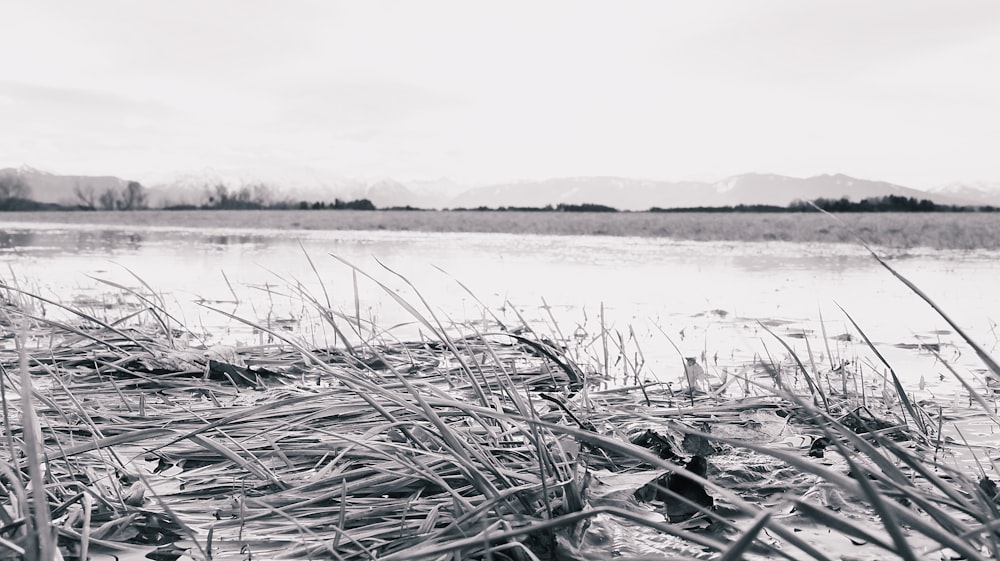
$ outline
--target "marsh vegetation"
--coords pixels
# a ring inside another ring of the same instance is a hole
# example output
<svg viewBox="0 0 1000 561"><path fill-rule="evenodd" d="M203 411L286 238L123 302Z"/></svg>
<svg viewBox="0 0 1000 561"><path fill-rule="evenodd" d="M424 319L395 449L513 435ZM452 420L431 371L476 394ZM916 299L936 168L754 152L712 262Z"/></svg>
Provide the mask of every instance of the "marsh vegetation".
<svg viewBox="0 0 1000 561"><path fill-rule="evenodd" d="M999 428L990 384L1000 373L986 351L974 346L983 370L952 373L969 401L916 399L872 343L865 353L836 360L826 332L804 336L826 355L796 353L786 334L760 323L775 349L696 390L654 379L644 367L642 350L628 332L609 328L583 332L510 321L483 308L480 321L453 323L415 292L407 298L364 269L351 272L384 292L419 327L417 338L399 339L393 329L331 304L327 290L309 291L294 279L272 291L300 301L309 314L286 324L236 316L208 301L206 308L259 334L259 344L234 347L208 344L174 315L161 294L140 277L116 287L112 305L67 305L5 277L2 290L4 425L0 558L39 558L56 549L64 559L242 559L283 557L321 559L630 559L990 559L997 551L998 498L989 435ZM929 346L925 359L950 366ZM854 338L867 340L862 326L854 325Z"/></svg>
<svg viewBox="0 0 1000 561"><path fill-rule="evenodd" d="M697 241L783 241L801 243L856 243L856 237L849 230L834 224L820 213L647 213L569 212L565 213L452 211L343 211L331 212L265 210L229 211L198 211L82 212L9 212L3 217L9 228L18 224L112 225L117 227L142 226L170 228L282 230L287 232L325 230L362 231L374 230L461 233L506 233L548 235L576 235L622 236ZM843 222L874 245L887 248L983 249L1000 250L1000 213L908 213L863 213L842 215Z"/></svg>

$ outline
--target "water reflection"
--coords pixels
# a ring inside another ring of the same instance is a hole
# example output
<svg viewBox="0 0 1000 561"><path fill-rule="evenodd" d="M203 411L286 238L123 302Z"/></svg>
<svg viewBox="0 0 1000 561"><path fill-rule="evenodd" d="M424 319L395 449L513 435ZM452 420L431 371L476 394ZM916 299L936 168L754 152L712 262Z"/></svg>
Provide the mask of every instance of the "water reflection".
<svg viewBox="0 0 1000 561"><path fill-rule="evenodd" d="M35 244L35 233L32 231L6 231L0 230L0 249L9 250L27 247Z"/></svg>
<svg viewBox="0 0 1000 561"><path fill-rule="evenodd" d="M207 235L205 240L207 244L224 246L235 245L251 244L266 245L269 243L269 238L264 236L254 235L245 235Z"/></svg>
<svg viewBox="0 0 1000 561"><path fill-rule="evenodd" d="M112 253L124 250L134 251L140 249L144 237L136 232L127 232L112 230L101 230L94 232L77 232L76 247L78 251L104 251Z"/></svg>
<svg viewBox="0 0 1000 561"><path fill-rule="evenodd" d="M52 231L36 230L10 230L0 231L0 248L30 253L35 252L53 253L76 252L105 252L110 254L122 251L138 251L146 239L142 232L110 229L73 229Z"/></svg>

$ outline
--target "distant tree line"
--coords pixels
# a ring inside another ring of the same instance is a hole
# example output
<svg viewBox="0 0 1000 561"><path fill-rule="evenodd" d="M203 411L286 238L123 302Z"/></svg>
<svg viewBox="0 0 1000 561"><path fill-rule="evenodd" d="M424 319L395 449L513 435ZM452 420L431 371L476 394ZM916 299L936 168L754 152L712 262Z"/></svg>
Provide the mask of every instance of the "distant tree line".
<svg viewBox="0 0 1000 561"><path fill-rule="evenodd" d="M207 199L207 204L203 205L204 208L233 210L262 209L271 202L271 190L266 184L259 184L244 185L238 189L230 190L225 184L219 183L210 190Z"/></svg>
<svg viewBox="0 0 1000 561"><path fill-rule="evenodd" d="M927 199L890 195L868 198L855 202L847 198L820 198L809 201L796 200L786 206L768 205L751 205L669 208L651 207L648 212L661 213L701 212L706 213L748 213L815 212L821 210L840 213L863 212L994 212L1000 209L993 206L966 206L937 204ZM139 182L131 181L120 187L109 187L100 192L90 184L77 184L74 188L76 206L37 202L30 199L31 189L18 175L0 174L0 211L75 210L141 210L149 208L149 197L145 188ZM206 188L199 204L164 204L164 210L197 210L202 209L235 210L270 209L301 210L356 210L373 211L378 209L369 199L363 198L349 201L336 198L333 202L274 200L272 188L265 184L252 184L233 189L221 183ZM536 207L514 206L459 208L447 209L455 211L533 212L620 212L615 207L591 203L573 204L561 203ZM410 211L425 210L407 205L381 209Z"/></svg>
<svg viewBox="0 0 1000 561"><path fill-rule="evenodd" d="M319 210L323 209L342 210L376 210L375 205L368 199L345 201L338 198L332 202L320 201L308 201L274 200L272 187L262 183L245 185L237 189L231 189L224 184L220 183L210 187L206 187L201 204L169 204L164 206L165 210L291 210Z"/></svg>
<svg viewBox="0 0 1000 561"><path fill-rule="evenodd" d="M960 211L966 208L949 205L939 205L928 199L917 199L913 197L890 195L876 198L867 198L855 203L845 197L838 199L819 198L809 203L801 201L795 201L788 206L791 211L816 211L816 207L829 212L925 212Z"/></svg>
<svg viewBox="0 0 1000 561"><path fill-rule="evenodd" d="M325 209L340 210L377 210L374 204L368 199L360 199L349 201L344 201L338 198L333 203L319 202L310 203L306 201L301 201L298 206L299 209L304 210L308 209L317 210ZM409 207L407 209L416 210Z"/></svg>
<svg viewBox="0 0 1000 561"><path fill-rule="evenodd" d="M786 207L771 205L745 205L741 204L733 206L697 207L673 207L669 208L651 207L648 212L659 213L688 213L692 212L711 213L757 213L790 212L790 207Z"/></svg>
<svg viewBox="0 0 1000 561"><path fill-rule="evenodd" d="M74 188L78 208L84 210L140 210L148 208L148 196L144 187L139 182L131 181L121 188L109 187L100 192L92 185L77 183Z"/></svg>
<svg viewBox="0 0 1000 561"><path fill-rule="evenodd" d="M878 197L872 197L854 202L845 197L838 199L819 198L812 201L794 201L787 206L763 205L744 205L712 207L664 208L652 207L649 212L705 212L709 213L732 212L817 212L821 210L829 212L992 212L1000 210L992 206L966 206L937 204L930 200L892 195Z"/></svg>

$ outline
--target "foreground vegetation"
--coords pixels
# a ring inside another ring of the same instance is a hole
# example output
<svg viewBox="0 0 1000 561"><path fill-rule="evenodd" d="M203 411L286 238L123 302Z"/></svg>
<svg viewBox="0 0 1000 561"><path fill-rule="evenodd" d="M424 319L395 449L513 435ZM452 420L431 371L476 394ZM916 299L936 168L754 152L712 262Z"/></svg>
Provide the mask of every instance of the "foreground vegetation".
<svg viewBox="0 0 1000 561"><path fill-rule="evenodd" d="M327 341L238 318L261 335L262 345L239 348L207 348L174 319L150 286L123 287L119 306L98 311L69 308L4 281L0 359L5 437L0 454L0 559L84 558L235 559L291 557L317 559L605 559L618 556L672 559L833 559L837 550L863 559L990 559L1000 550L998 490L986 470L955 461L956 419L969 413L912 400L887 365L815 364L793 352L748 366L741 374L711 385L691 374L686 389L649 381L627 339L609 331L569 338L495 320L457 326L440 321L418 296L411 302L372 279L413 316L426 337L406 342L289 284L286 291L302 299L324 323ZM998 423L991 395L955 374L968 389L977 422ZM600 390L597 385L613 367L629 376L628 384ZM1000 367L970 340L990 376L1000 376ZM883 375L877 399L864 386Z"/></svg>

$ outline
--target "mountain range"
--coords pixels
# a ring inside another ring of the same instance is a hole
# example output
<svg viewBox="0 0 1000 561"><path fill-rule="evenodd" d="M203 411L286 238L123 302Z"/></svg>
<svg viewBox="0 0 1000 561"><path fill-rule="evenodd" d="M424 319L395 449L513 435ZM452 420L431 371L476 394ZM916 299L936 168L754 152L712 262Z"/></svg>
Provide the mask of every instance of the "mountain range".
<svg viewBox="0 0 1000 561"><path fill-rule="evenodd" d="M800 178L771 174L748 173L713 182L697 181L674 182L616 177L574 177L519 181L472 187L443 178L431 181L398 181L390 178L356 179L337 177L309 177L296 180L272 181L252 176L229 175L210 170L149 180L146 185L150 207L160 207L173 204L205 204L221 184L232 193L245 188L267 193L272 201L332 202L336 198L343 200L370 199L377 207L410 206L424 208L532 207L563 204L600 204L624 210L646 210L652 207L662 208L727 206L760 204L784 206L795 200L838 199L845 197L853 200L890 195L928 199L940 204L1000 206L1000 184L978 183L955 183L924 191L886 182L855 178L841 174ZM19 168L0 169L0 176L17 176L29 186L31 198L37 201L71 205L79 203L78 191L100 192L123 188L130 180L109 176L58 175L23 166Z"/></svg>

